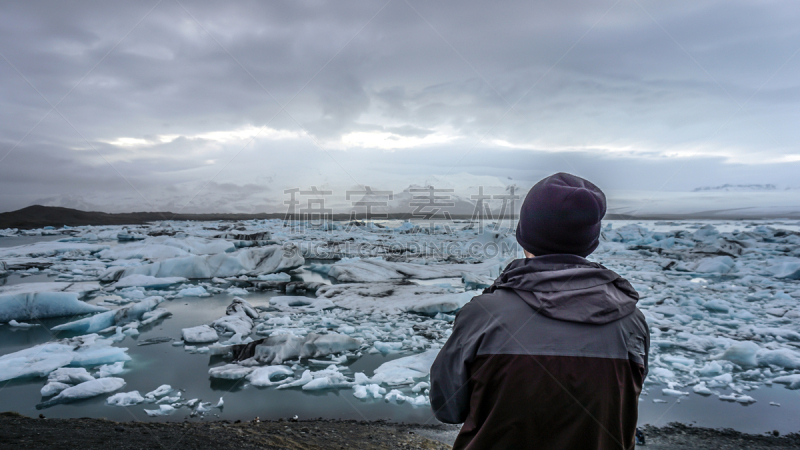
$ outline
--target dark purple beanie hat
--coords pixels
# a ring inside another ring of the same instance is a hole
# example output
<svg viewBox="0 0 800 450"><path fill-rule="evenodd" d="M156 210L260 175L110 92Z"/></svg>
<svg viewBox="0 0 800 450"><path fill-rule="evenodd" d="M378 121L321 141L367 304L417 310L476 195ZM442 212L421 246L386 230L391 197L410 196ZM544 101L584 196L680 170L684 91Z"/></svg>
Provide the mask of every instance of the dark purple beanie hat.
<svg viewBox="0 0 800 450"><path fill-rule="evenodd" d="M606 211L606 199L604 194L597 186L582 178L566 173L557 173L541 180L531 188L522 205L516 235L517 242L527 251L537 256L549 254L573 254L585 257L592 253L598 246L602 219Z"/></svg>

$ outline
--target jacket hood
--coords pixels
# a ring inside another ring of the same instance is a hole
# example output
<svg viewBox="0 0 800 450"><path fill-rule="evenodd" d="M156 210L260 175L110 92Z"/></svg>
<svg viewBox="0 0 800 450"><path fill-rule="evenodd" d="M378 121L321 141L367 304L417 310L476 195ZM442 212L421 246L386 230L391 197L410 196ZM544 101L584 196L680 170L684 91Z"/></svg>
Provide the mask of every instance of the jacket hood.
<svg viewBox="0 0 800 450"><path fill-rule="evenodd" d="M552 254L516 260L512 261L495 281L484 293L491 293L498 289L512 289L539 314L555 319L582 323L603 324L617 320L634 312L639 295L629 282L616 273L597 263L591 262L580 256L568 254Z"/></svg>

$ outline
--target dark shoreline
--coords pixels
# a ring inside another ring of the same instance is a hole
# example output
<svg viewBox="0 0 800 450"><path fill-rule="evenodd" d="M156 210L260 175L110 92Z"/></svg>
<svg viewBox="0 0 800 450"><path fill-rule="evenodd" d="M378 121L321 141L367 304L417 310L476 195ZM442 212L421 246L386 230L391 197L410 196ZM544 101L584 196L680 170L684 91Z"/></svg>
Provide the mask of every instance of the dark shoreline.
<svg viewBox="0 0 800 450"><path fill-rule="evenodd" d="M288 216L284 213L235 214L228 213L214 214L190 214L166 212L150 212L108 213L92 211L82 211L68 208L34 205L15 211L0 213L0 229L14 228L19 229L32 229L50 226L58 228L64 226L105 225L141 225L153 222L170 220L183 221L234 221L280 219L293 219L302 220L308 218L299 214ZM744 220L781 219L800 220L800 212L780 215L755 217L744 215L739 210L719 210L702 212L691 214L632 215L609 213L605 215L606 220ZM364 212L351 214L345 213L337 213L330 215L329 220L344 221L352 219L363 220L366 216ZM393 220L414 219L411 213L390 213L387 218ZM471 215L451 215L452 220L471 220ZM506 216L505 220L516 218Z"/></svg>
<svg viewBox="0 0 800 450"><path fill-rule="evenodd" d="M114 448L118 450L148 447L174 450L208 448L231 449L251 448L272 449L394 449L398 448L449 449L458 429L455 425L430 425L408 424L379 421L372 422L348 420L293 420L234 422L226 421L165 422L115 422L103 419L65 419L29 418L13 412L0 413L0 447L66 449L80 448L87 450ZM711 429L673 423L663 427L644 426L643 430L647 438L646 448L654 450L679 449L716 450L741 449L758 450L767 449L776 450L800 448L800 434L795 433L782 436L745 434L731 429Z"/></svg>

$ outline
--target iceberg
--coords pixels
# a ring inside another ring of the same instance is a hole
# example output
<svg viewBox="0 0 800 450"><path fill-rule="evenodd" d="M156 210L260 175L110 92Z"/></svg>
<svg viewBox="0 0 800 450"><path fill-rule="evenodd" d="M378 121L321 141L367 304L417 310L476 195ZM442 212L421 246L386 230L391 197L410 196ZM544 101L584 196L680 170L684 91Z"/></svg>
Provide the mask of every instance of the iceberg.
<svg viewBox="0 0 800 450"><path fill-rule="evenodd" d="M70 387L70 385L65 383L59 382L48 382L40 391L41 397L49 397L57 394L66 389Z"/></svg>
<svg viewBox="0 0 800 450"><path fill-rule="evenodd" d="M107 404L115 406L131 406L142 403L145 400L138 391L134 391L126 393L118 393L113 395L106 400Z"/></svg>
<svg viewBox="0 0 800 450"><path fill-rule="evenodd" d="M0 322L8 322L12 320L23 321L86 314L108 311L106 308L89 304L78 299L89 292L100 289L98 283L67 283L55 282L53 283L25 283L0 287Z"/></svg>
<svg viewBox="0 0 800 450"><path fill-rule="evenodd" d="M353 393L354 396L359 399L364 400L371 398L377 399L382 398L385 393L386 395L386 389L381 387L377 384L368 384L364 385L354 385L353 388L354 392Z"/></svg>
<svg viewBox="0 0 800 450"><path fill-rule="evenodd" d="M86 381L90 381L96 379L84 368L80 367L76 368L70 367L63 367L51 372L48 376L48 383L58 382L70 385L78 384Z"/></svg>
<svg viewBox="0 0 800 450"><path fill-rule="evenodd" d="M103 378L108 377L112 375L117 375L124 372L124 361L120 361L113 364L109 364L103 365L99 367L98 376L99 378Z"/></svg>
<svg viewBox="0 0 800 450"><path fill-rule="evenodd" d="M155 410L149 410L145 409L144 412L150 417L166 416L174 413L176 409L172 406L163 404L159 405L159 409Z"/></svg>
<svg viewBox="0 0 800 450"><path fill-rule="evenodd" d="M200 343L213 342L219 339L217 332L207 324L194 327L182 329L182 336L185 343Z"/></svg>
<svg viewBox="0 0 800 450"><path fill-rule="evenodd" d="M282 381L273 381L282 376L286 377L286 376L290 377L294 375L294 373L289 367L281 365L274 366L258 367L245 377L253 386L263 387L277 385L282 383Z"/></svg>
<svg viewBox="0 0 800 450"><path fill-rule="evenodd" d="M436 302L435 297L444 294L452 294L452 289L438 286L425 286L401 282L387 282L385 283L358 283L338 284L321 287L317 292L317 298L330 300L336 306L346 309L354 310L364 314L384 313L391 314L400 314L408 311L417 305L424 305ZM452 300L459 297L445 297L445 300Z"/></svg>
<svg viewBox="0 0 800 450"><path fill-rule="evenodd" d="M702 273L713 273L726 274L734 268L735 264L734 260L729 256L720 256L712 258L707 258L700 261L694 269L695 272Z"/></svg>
<svg viewBox="0 0 800 450"><path fill-rule="evenodd" d="M254 369L251 367L246 367L236 364L227 364L225 365L211 368L208 372L210 377L219 379L234 380L242 379L249 375Z"/></svg>
<svg viewBox="0 0 800 450"><path fill-rule="evenodd" d="M740 342L736 342L726 349L723 354L714 357L711 359L726 360L745 368L754 367L758 365L756 355L760 349L758 345L749 341L744 341Z"/></svg>
<svg viewBox="0 0 800 450"><path fill-rule="evenodd" d="M393 385L414 384L418 379L423 378L429 375L431 367L440 349L432 349L425 352L397 359L384 363L374 370L373 382Z"/></svg>
<svg viewBox="0 0 800 450"><path fill-rule="evenodd" d="M113 347L111 339L103 339L95 333L41 344L12 353L0 356L0 381L22 378L47 376L52 372L67 365L88 367L130 360L126 348Z"/></svg>
<svg viewBox="0 0 800 450"><path fill-rule="evenodd" d="M125 381L120 378L109 377L107 378L93 379L65 389L51 399L36 405L36 409L43 409L54 405L78 400L112 392L121 388L125 385Z"/></svg>
<svg viewBox="0 0 800 450"><path fill-rule="evenodd" d="M772 380L773 383L784 384L789 389L795 390L800 389L800 374L795 374L791 375L780 376L773 379Z"/></svg>
<svg viewBox="0 0 800 450"><path fill-rule="evenodd" d="M233 352L239 361L251 358L259 364L281 364L285 361L296 358L318 358L327 355L355 350L361 347L362 341L343 334L332 333L324 334L310 333L304 337L296 336L292 334L278 334L243 345L233 345Z"/></svg>
<svg viewBox="0 0 800 450"><path fill-rule="evenodd" d="M346 258L331 264L311 264L310 270L323 273L342 282L381 282L407 278L424 279L430 279L454 277L461 277L465 273L488 276L499 273L510 260L491 259L485 262L477 264L419 264L403 262L394 262L386 261L380 258Z"/></svg>
<svg viewBox="0 0 800 450"><path fill-rule="evenodd" d="M154 401L157 397L162 397L168 394L174 389L169 385L165 384L160 386L154 390L149 392L145 394L145 398Z"/></svg>
<svg viewBox="0 0 800 450"><path fill-rule="evenodd" d="M430 316L434 316L438 313L451 313L459 310L475 296L481 293L474 291L462 292L464 293L447 294L429 297L415 304L407 309L407 312L411 312Z"/></svg>
<svg viewBox="0 0 800 450"><path fill-rule="evenodd" d="M235 297L226 309L226 316L216 320L210 325L219 333L231 333L243 336L250 334L254 325L253 319L258 319L259 314L251 304L242 298Z"/></svg>
<svg viewBox="0 0 800 450"><path fill-rule="evenodd" d="M164 301L164 297L154 296L145 299L137 303L114 310L105 312L86 318L53 327L52 330L57 331L67 331L77 333L94 333L116 325L118 326L141 320L144 314L151 311L158 305Z"/></svg>
<svg viewBox="0 0 800 450"><path fill-rule="evenodd" d="M177 298L188 297L207 297L211 295L206 291L204 287L200 286L194 286L187 288L181 289L177 294Z"/></svg>
<svg viewBox="0 0 800 450"><path fill-rule="evenodd" d="M288 271L303 266L304 258L297 253L278 245L262 247L241 249L231 253L219 253L211 255L181 257L168 259L135 267L119 268L111 268L99 278L104 281L114 281L128 276L137 274L161 278L166 277L181 277L191 279L210 279L216 277L231 277L246 274L253 275Z"/></svg>
<svg viewBox="0 0 800 450"><path fill-rule="evenodd" d="M164 277L160 278L144 275L135 274L122 278L113 285L115 288L134 287L141 287L155 289L162 289L177 284L182 283L187 281L187 279L182 277Z"/></svg>

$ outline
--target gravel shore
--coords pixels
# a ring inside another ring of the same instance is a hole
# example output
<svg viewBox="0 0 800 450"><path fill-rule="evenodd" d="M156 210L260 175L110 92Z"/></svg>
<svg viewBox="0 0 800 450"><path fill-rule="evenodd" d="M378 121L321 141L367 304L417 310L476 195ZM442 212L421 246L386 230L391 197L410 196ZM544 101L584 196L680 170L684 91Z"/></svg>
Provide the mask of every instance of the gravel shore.
<svg viewBox="0 0 800 450"><path fill-rule="evenodd" d="M415 424L337 420L279 421L255 421L233 423L226 421L158 423L146 422L116 422L100 419L64 419L30 418L12 412L0 413L0 448L30 448L98 450L112 448L116 450L147 448L176 450L209 448L222 449L392 449L449 449L458 431L458 426L444 425L422 426ZM653 450L679 449L716 450L740 449L757 450L800 449L800 433L782 436L745 434L732 430L719 430L695 427L679 424L671 424L662 428L646 426L647 448Z"/></svg>

